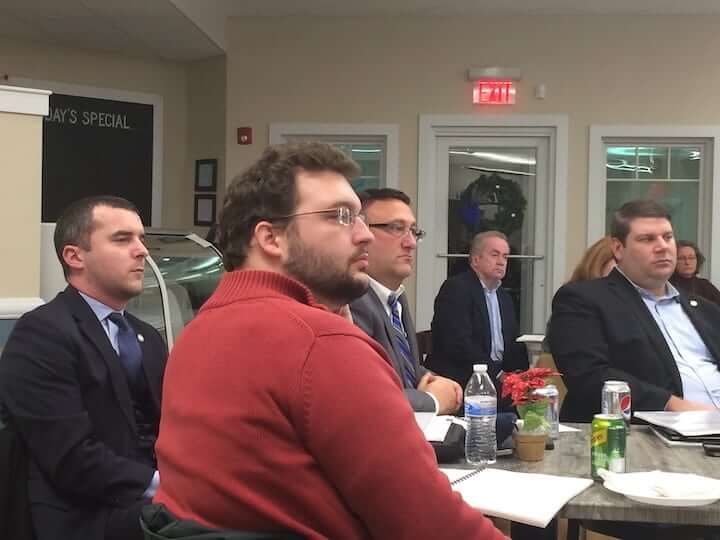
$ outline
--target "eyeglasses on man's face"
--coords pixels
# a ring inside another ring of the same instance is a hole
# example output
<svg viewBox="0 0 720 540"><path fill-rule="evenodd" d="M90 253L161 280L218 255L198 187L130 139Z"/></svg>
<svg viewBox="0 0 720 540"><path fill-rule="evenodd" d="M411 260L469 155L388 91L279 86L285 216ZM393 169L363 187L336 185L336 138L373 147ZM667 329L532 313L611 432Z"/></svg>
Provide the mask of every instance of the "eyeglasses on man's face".
<svg viewBox="0 0 720 540"><path fill-rule="evenodd" d="M355 212L350 208L346 206L340 206L335 208L322 210L296 213L271 219L270 221L277 221L288 220L297 217L311 215L326 215L329 219L333 219L339 224L348 227L353 226L358 219L364 223L366 223L366 216L360 212Z"/></svg>
<svg viewBox="0 0 720 540"><path fill-rule="evenodd" d="M426 232L415 225L407 225L401 222L390 222L386 223L378 223L368 224L368 227L373 228L378 228L382 229L389 234L395 237L400 238L404 237L408 234L410 234L418 241L422 240L425 236Z"/></svg>

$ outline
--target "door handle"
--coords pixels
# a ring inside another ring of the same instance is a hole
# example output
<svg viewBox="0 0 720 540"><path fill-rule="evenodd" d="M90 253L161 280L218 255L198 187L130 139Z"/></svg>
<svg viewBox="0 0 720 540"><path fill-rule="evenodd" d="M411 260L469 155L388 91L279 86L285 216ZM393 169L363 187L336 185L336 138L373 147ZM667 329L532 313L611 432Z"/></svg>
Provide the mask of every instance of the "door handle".
<svg viewBox="0 0 720 540"><path fill-rule="evenodd" d="M512 254L508 256L509 259L530 260L532 261L537 260L544 260L545 256L543 255L530 255ZM436 254L436 257L441 258L468 258L469 254L454 254Z"/></svg>

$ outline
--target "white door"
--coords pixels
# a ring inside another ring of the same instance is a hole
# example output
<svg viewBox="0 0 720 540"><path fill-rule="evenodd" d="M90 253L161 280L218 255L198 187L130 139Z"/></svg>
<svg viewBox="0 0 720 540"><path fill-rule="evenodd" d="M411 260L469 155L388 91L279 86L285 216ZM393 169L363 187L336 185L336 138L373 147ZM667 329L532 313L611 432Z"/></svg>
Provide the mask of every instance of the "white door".
<svg viewBox="0 0 720 540"><path fill-rule="evenodd" d="M429 329L435 295L446 278L467 268L470 242L474 235L485 230L499 230L507 235L511 249L511 258L503 285L513 297L522 333L544 333L550 310L550 301L555 288L553 277L558 249L553 249L562 235L557 225L564 231L563 219L557 220L555 215L557 182L556 165L557 139L553 130L494 126L489 129L435 131L431 146L425 145L431 151L432 159L420 160L420 182L418 190L418 215L420 224L429 230L428 238L419 247L417 274L417 316L419 329Z"/></svg>

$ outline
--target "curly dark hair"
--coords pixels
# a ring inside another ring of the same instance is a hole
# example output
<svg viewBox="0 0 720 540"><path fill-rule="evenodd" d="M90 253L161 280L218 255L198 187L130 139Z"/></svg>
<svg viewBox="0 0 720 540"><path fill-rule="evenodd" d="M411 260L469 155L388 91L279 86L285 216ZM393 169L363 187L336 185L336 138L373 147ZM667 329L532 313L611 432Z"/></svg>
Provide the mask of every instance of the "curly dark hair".
<svg viewBox="0 0 720 540"><path fill-rule="evenodd" d="M247 258L249 245L258 222L266 220L270 221L293 213L297 205L296 175L301 171L319 172L330 171L340 174L350 181L360 170L357 164L337 148L328 144L316 142L305 142L270 146L266 148L259 160L234 179L227 189L217 228L217 243L221 252L225 269L231 271L241 266Z"/></svg>

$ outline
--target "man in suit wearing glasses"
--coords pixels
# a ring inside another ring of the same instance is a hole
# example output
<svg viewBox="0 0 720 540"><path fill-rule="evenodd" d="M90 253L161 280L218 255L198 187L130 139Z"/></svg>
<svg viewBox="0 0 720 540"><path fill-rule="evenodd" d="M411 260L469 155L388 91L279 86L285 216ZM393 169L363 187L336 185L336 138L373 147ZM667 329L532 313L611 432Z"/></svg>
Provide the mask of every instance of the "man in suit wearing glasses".
<svg viewBox="0 0 720 540"><path fill-rule="evenodd" d="M370 286L366 294L351 303L351 312L355 323L384 347L391 359L394 368L403 385L404 392L415 411L425 411L449 414L457 411L462 401L462 389L455 381L435 375L420 364L415 328L404 291L403 281L411 275L418 241L426 234L418 228L410 204L410 199L404 192L389 188L371 189L359 194L368 225L376 238L368 247L369 262L367 272L370 278Z"/></svg>

